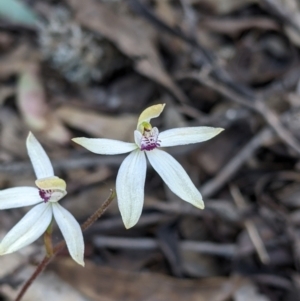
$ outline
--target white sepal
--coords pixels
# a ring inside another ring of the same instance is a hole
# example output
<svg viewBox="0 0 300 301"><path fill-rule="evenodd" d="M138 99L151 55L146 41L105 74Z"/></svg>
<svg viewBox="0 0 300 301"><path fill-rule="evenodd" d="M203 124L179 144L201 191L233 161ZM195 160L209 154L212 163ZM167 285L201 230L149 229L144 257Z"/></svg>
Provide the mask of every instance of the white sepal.
<svg viewBox="0 0 300 301"><path fill-rule="evenodd" d="M160 146L162 147L166 147L179 145L183 145L202 142L210 139L214 137L224 130L221 128L206 127L202 126L200 127L189 127L177 128L164 131L159 134L159 140L161 141Z"/></svg>
<svg viewBox="0 0 300 301"><path fill-rule="evenodd" d="M52 203L53 213L55 219L60 229L65 240L70 254L73 259L80 265L84 266L84 242L82 232L80 226L76 220L70 212L65 209L58 203Z"/></svg>
<svg viewBox="0 0 300 301"><path fill-rule="evenodd" d="M153 167L170 189L174 193L182 199L188 202L201 209L203 209L204 205L201 194L192 182L186 172L180 164L171 156L167 153L161 150L156 149L146 153L150 163Z"/></svg>
<svg viewBox="0 0 300 301"><path fill-rule="evenodd" d="M34 207L13 227L6 235L3 239L0 244L0 255L8 254L18 250L30 244L36 240L45 232L51 221L52 217L52 209L50 204L42 203Z"/></svg>
<svg viewBox="0 0 300 301"><path fill-rule="evenodd" d="M45 151L41 145L32 133L30 132L27 138L26 144L27 148L28 154L32 163L37 179L45 178L54 176L54 173L52 165L48 156Z"/></svg>
<svg viewBox="0 0 300 301"><path fill-rule="evenodd" d="M37 188L33 187L19 187L15 188L11 188L3 190L0 191L0 210L14 208L23 207L27 206L34 205L43 201L39 195L39 192Z"/></svg>
<svg viewBox="0 0 300 301"><path fill-rule="evenodd" d="M139 150L136 150L127 156L121 165L117 175L116 184L116 189L119 209L125 226L127 229L133 227L138 221L140 217L142 210L144 199L144 189L146 173L146 166L147 168L146 159L144 153Z"/></svg>
<svg viewBox="0 0 300 301"><path fill-rule="evenodd" d="M79 138L73 138L72 141L84 147L90 151L97 154L107 155L111 155L127 153L132 151L136 149L137 145L134 143L123 142L121 141L109 139L95 138L86 138L83 137Z"/></svg>
<svg viewBox="0 0 300 301"><path fill-rule="evenodd" d="M154 105L147 108L140 114L137 125L137 130L139 130L140 125L144 122L148 123L152 120L151 119L159 117L163 110L164 110L165 104L156 104L158 105Z"/></svg>

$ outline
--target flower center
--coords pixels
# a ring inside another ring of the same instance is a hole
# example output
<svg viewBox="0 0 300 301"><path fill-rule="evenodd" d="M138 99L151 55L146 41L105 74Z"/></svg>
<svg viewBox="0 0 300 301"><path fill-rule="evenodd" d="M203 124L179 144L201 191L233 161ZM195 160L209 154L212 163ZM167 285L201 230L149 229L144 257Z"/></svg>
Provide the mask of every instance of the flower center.
<svg viewBox="0 0 300 301"><path fill-rule="evenodd" d="M157 128L155 127L150 130L145 128L144 127L144 131L143 136L141 142L141 150L144 150L149 151L154 149L160 146L160 140L158 140L159 132Z"/></svg>
<svg viewBox="0 0 300 301"><path fill-rule="evenodd" d="M49 202L47 201L53 202L57 202L67 194L65 181L55 176L51 177L45 178L35 180L35 183L39 189L39 194L45 203Z"/></svg>
<svg viewBox="0 0 300 301"><path fill-rule="evenodd" d="M44 200L45 203L47 203L51 197L52 193L52 190L45 190L39 189L39 193L40 197Z"/></svg>
<svg viewBox="0 0 300 301"><path fill-rule="evenodd" d="M60 190L50 189L39 189L39 194L42 199L43 199L44 203L47 203L48 201L52 202L56 202L60 200L60 199L66 195L66 192Z"/></svg>

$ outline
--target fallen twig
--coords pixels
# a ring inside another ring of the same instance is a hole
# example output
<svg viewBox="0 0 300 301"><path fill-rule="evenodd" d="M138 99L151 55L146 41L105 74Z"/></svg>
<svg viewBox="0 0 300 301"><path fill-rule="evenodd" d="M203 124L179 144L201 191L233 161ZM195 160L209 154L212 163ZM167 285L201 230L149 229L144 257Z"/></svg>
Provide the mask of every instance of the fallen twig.
<svg viewBox="0 0 300 301"><path fill-rule="evenodd" d="M278 136L285 144L289 146L300 156L300 147L299 142L295 138L281 123L277 115L272 111L264 104L263 100L257 97L252 100L245 98L226 86L214 80L206 74L197 72L187 72L189 73L184 73L177 76L177 79L192 79L197 81L202 84L211 88L219 93L228 99L246 107L261 115L269 126L273 129Z"/></svg>
<svg viewBox="0 0 300 301"><path fill-rule="evenodd" d="M255 225L254 222L248 219L244 221L244 224L246 229L253 244L260 259L263 264L267 264L270 262L270 258L268 253L263 242ZM232 185L230 187L230 191L233 198L238 208L242 209L246 209L247 205L240 191L236 186Z"/></svg>

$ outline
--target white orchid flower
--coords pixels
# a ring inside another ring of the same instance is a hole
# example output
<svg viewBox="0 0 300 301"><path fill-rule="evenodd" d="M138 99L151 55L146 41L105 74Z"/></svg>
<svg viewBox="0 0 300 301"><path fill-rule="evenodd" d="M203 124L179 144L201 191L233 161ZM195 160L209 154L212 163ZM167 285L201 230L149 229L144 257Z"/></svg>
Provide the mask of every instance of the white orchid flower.
<svg viewBox="0 0 300 301"><path fill-rule="evenodd" d="M0 209L8 209L32 205L36 205L9 231L0 243L0 255L8 254L13 252L32 243L45 233L51 222L54 217L62 233L71 256L80 265L84 266L84 244L82 232L80 226L71 214L57 202L67 194L65 181L55 176L50 160L43 148L31 132L29 134L26 143L27 148L37 179L35 183L37 187L25 187L11 188L0 191Z"/></svg>
<svg viewBox="0 0 300 301"><path fill-rule="evenodd" d="M116 183L116 189L119 207L124 224L127 229L134 226L138 221L141 215L144 198L144 188L146 172L146 156L152 166L158 173L171 190L174 193L182 199L201 209L205 207L200 193L191 180L183 168L174 158L164 151L160 150L159 147L167 147L202 142L211 139L222 131L222 128L204 127L191 127L172 129L164 131L160 133L157 128L151 126L150 120L159 116L163 111L165 104L159 104L147 108L141 114L138 120L137 128L134 132L135 143L131 143L107 139L74 138L73 141L81 145L92 152L104 155L113 155L131 152L122 163L118 172Z"/></svg>

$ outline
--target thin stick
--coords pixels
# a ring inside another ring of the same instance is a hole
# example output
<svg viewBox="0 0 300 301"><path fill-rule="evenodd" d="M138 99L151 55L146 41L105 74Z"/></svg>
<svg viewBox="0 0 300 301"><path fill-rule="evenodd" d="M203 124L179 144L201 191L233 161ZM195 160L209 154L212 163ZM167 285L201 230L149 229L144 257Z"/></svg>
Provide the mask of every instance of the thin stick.
<svg viewBox="0 0 300 301"><path fill-rule="evenodd" d="M219 93L229 100L248 108L255 112L260 114L265 121L274 131L282 141L296 152L299 157L300 155L300 145L296 138L292 134L289 130L284 127L275 112L268 108L259 96L255 96L250 100L237 93L231 89L224 85L216 81L208 75L203 72L202 73L192 72L182 73L177 76L177 80L186 79L191 79L195 80L204 85L211 88Z"/></svg>
<svg viewBox="0 0 300 301"><path fill-rule="evenodd" d="M130 238L116 237L96 236L94 240L95 245L104 248L106 247L115 249L140 250L160 250L160 245L159 241L155 239L145 238ZM233 244L221 244L210 242L184 241L180 241L179 246L180 250L185 251L190 251L198 253L213 255L228 258L232 258L237 255L237 247Z"/></svg>
<svg viewBox="0 0 300 301"><path fill-rule="evenodd" d="M28 289L34 281L38 276L46 267L66 245L66 243L64 240L60 242L54 247L52 256L45 256L34 272L31 276L25 283L22 288L15 300L16 301L20 301ZM102 216L110 204L116 196L115 190L111 190L111 192L109 196L97 211L92 214L81 226L82 231L86 230L98 219Z"/></svg>
<svg viewBox="0 0 300 301"><path fill-rule="evenodd" d="M300 34L300 29L296 14L286 5L283 5L281 2L273 0L264 0L262 1L271 12L272 13L273 12L276 17L278 17L282 20L288 25L292 27L293 29L297 31L298 35Z"/></svg>
<svg viewBox="0 0 300 301"><path fill-rule="evenodd" d="M232 158L219 172L215 177L208 181L203 185L199 188L203 197L210 197L223 187L227 183L231 180L234 176L248 159L251 158L258 148L262 145L268 142L273 138L273 134L270 128L265 127L258 133L239 151L237 155Z"/></svg>
<svg viewBox="0 0 300 301"><path fill-rule="evenodd" d="M244 223L246 229L253 244L260 259L263 264L267 264L270 262L270 258L268 253L257 229L253 221L252 221L248 219ZM236 186L232 185L230 187L230 191L233 198L238 208L243 209L247 208L247 205L245 200L240 191Z"/></svg>

